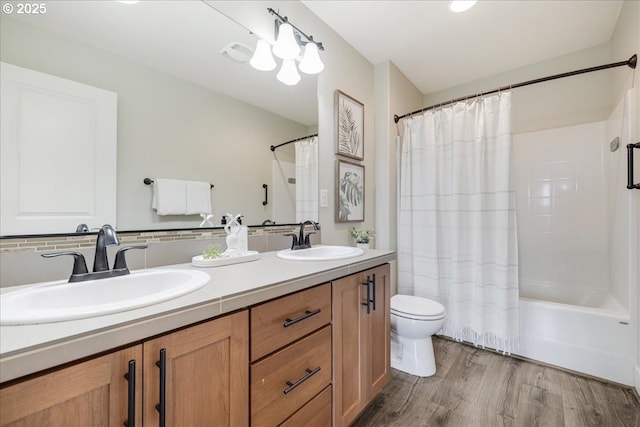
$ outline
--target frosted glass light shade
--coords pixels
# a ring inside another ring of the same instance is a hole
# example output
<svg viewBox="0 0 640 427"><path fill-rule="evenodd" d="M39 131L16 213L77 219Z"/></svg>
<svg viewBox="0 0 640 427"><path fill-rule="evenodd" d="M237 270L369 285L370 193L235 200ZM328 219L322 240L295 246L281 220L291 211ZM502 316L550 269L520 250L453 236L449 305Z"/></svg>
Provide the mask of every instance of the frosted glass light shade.
<svg viewBox="0 0 640 427"><path fill-rule="evenodd" d="M277 41L273 48L273 54L282 59L292 59L297 57L300 53L300 47L295 39L292 26L286 22L280 25Z"/></svg>
<svg viewBox="0 0 640 427"><path fill-rule="evenodd" d="M299 67L301 71L307 74L315 74L319 73L324 69L324 65L320 59L317 44L310 42L305 45L304 55L301 62Z"/></svg>
<svg viewBox="0 0 640 427"><path fill-rule="evenodd" d="M250 65L254 68L258 70L265 71L269 71L274 69L277 65L272 55L271 50L269 43L265 40L259 38L256 48L252 57L250 61Z"/></svg>
<svg viewBox="0 0 640 427"><path fill-rule="evenodd" d="M277 75L278 80L286 85L292 86L297 84L301 78L297 70L294 59L284 59L282 66L280 70Z"/></svg>
<svg viewBox="0 0 640 427"><path fill-rule="evenodd" d="M451 11L456 12L463 12L469 9L475 5L477 1L478 0L455 0L450 2L449 6Z"/></svg>

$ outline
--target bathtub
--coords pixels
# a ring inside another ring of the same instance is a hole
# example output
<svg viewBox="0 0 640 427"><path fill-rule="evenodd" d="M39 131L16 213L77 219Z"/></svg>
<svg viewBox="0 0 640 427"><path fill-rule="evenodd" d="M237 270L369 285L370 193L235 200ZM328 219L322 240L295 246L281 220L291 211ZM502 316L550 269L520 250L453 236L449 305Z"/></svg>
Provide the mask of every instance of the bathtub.
<svg viewBox="0 0 640 427"><path fill-rule="evenodd" d="M632 386L634 381L634 338L629 313L614 297L605 291L594 289L577 292L569 292L539 283L520 282L520 345L518 350L512 353L531 359Z"/></svg>

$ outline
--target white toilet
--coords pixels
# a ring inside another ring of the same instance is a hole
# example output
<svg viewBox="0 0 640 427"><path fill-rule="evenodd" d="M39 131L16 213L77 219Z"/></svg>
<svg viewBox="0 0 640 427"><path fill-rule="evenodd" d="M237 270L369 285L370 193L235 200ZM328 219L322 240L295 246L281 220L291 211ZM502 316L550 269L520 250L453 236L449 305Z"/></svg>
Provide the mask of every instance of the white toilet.
<svg viewBox="0 0 640 427"><path fill-rule="evenodd" d="M436 367L432 339L432 335L442 328L445 318L445 310L444 306L435 301L420 297L407 295L396 295L391 298L391 366L396 369L417 376L425 377L435 375Z"/></svg>

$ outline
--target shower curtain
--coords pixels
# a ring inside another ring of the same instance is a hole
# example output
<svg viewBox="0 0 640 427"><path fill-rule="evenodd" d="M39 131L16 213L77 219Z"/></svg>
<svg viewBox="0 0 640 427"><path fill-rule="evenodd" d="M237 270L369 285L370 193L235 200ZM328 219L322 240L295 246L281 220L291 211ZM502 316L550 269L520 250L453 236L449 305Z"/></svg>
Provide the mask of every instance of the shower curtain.
<svg viewBox="0 0 640 427"><path fill-rule="evenodd" d="M296 142L295 147L296 195L296 222L302 222L308 220L318 222L318 137L312 137L308 139Z"/></svg>
<svg viewBox="0 0 640 427"><path fill-rule="evenodd" d="M511 92L504 92L497 95L458 103L439 110L426 111L423 115L405 119L400 160L400 190L398 236L398 291L439 301L446 307L446 318L442 334L507 353L517 347L519 336L519 311L515 194L512 177L510 116L511 108Z"/></svg>

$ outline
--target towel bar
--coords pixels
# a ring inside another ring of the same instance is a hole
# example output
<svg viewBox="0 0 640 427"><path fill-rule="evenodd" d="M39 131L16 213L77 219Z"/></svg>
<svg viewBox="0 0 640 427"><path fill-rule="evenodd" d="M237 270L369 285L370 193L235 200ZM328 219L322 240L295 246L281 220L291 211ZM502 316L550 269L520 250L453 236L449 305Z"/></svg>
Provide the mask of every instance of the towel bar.
<svg viewBox="0 0 640 427"><path fill-rule="evenodd" d="M152 179L148 178L144 178L143 183L146 185L151 185L155 182ZM212 184L210 184L210 188L213 189L214 187L214 185Z"/></svg>

